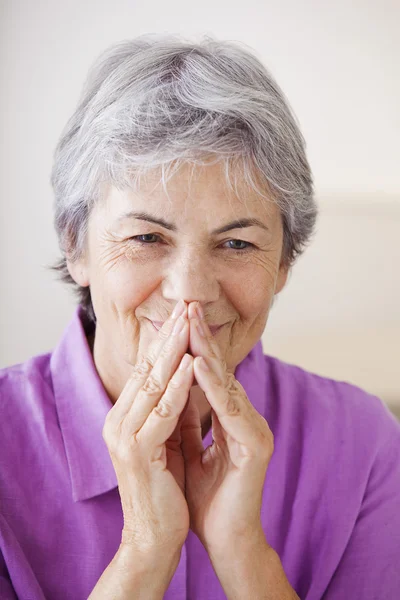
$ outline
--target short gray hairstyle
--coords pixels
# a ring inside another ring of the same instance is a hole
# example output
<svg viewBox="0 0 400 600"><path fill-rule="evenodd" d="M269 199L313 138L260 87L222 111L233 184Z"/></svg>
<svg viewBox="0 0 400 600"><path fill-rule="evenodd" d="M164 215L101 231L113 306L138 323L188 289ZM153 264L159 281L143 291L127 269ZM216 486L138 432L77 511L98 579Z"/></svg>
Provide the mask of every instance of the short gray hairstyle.
<svg viewBox="0 0 400 600"><path fill-rule="evenodd" d="M218 40L205 34L197 43L172 34L146 34L115 44L100 55L90 69L78 106L63 131L55 151L51 180L54 192L54 222L59 241L62 258L50 268L60 273L62 280L73 285L80 302L91 321L96 321L89 287L80 287L70 276L67 266L67 258L74 263L84 252L91 209L103 196L106 185L110 183L119 189L134 188L147 171L160 167L163 185L185 162L195 165L208 164L206 158L224 162L227 184L236 189L237 176L268 201L276 202L280 209L283 227L283 241L281 264L290 268L309 242L314 232L317 210L313 192L313 178L305 153L305 142L295 115L281 89L260 60L242 43Z"/></svg>

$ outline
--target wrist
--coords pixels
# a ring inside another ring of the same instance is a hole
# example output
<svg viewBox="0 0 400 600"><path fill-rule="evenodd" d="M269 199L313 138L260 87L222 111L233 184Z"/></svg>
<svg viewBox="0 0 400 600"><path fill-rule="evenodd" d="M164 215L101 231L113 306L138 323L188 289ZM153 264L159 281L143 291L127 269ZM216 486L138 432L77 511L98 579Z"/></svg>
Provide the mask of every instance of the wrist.
<svg viewBox="0 0 400 600"><path fill-rule="evenodd" d="M138 549L126 544L121 544L112 561L104 571L90 595L88 600L96 600L106 598L111 598L143 600L162 600L179 562L180 554L166 552L162 554L138 552Z"/></svg>
<svg viewBox="0 0 400 600"><path fill-rule="evenodd" d="M281 599L300 600L288 581L279 556L275 550L267 542L264 537L264 543L251 544L248 540L236 548L227 548L223 555L221 551L209 557L227 598L231 600L240 600L244 598L252 598L252 600L272 600Z"/></svg>
<svg viewBox="0 0 400 600"><path fill-rule="evenodd" d="M177 548L163 547L145 549L140 549L131 544L122 542L121 543L117 553L118 559L118 565L123 569L128 566L136 565L138 570L146 572L158 572L167 571L175 566L175 570L179 563L182 547Z"/></svg>
<svg viewBox="0 0 400 600"><path fill-rule="evenodd" d="M232 537L229 537L223 540L221 539L216 543L210 543L204 544L208 554L216 560L222 559L225 557L231 557L234 561L236 556L250 556L255 552L265 552L273 549L267 542L264 532L260 526L256 531L248 532L244 535Z"/></svg>
<svg viewBox="0 0 400 600"><path fill-rule="evenodd" d="M121 544L115 557L116 568L122 574L130 573L132 589L137 590L137 598L150 599L162 599L167 588L178 566L181 554L181 549L159 548L146 551L140 551L132 546L125 544Z"/></svg>

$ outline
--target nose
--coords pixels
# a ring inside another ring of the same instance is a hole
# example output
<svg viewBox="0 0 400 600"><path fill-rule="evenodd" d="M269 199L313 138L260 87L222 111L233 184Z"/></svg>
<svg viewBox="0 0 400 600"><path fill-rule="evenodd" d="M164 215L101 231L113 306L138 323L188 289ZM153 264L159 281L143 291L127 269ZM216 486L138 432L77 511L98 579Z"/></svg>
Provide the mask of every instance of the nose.
<svg viewBox="0 0 400 600"><path fill-rule="evenodd" d="M177 303L179 299L183 299L188 304L192 302L199 302L207 315L207 305L217 302L220 294L220 287L218 275L215 271L209 257L205 256L201 256L198 250L186 252L184 256L180 255L180 257L170 265L163 281L163 294L164 298L169 299L171 304Z"/></svg>

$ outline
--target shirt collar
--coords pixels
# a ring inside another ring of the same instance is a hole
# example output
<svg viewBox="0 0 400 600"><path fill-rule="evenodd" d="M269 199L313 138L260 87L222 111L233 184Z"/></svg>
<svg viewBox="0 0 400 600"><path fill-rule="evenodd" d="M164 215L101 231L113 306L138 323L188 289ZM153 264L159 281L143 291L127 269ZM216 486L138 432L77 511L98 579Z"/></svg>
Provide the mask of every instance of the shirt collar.
<svg viewBox="0 0 400 600"><path fill-rule="evenodd" d="M114 468L106 445L102 435L106 415L112 407L112 403L107 394L96 369L86 336L89 332L91 326L81 305L79 304L59 343L52 353L50 363L55 400L71 479L72 495L74 502L88 499L116 488L118 484ZM242 362L236 368L235 377L240 382L254 407L263 415L265 411L265 382L264 353L260 339ZM211 443L212 433L210 429L204 440L205 447Z"/></svg>
<svg viewBox="0 0 400 600"><path fill-rule="evenodd" d="M112 407L112 403L107 394L96 369L86 336L90 326L83 309L79 304L72 319L66 328L60 341L51 356L50 364L55 400L70 474L73 498L75 502L87 499L109 491L118 485L116 476L108 450L102 436L106 415Z"/></svg>

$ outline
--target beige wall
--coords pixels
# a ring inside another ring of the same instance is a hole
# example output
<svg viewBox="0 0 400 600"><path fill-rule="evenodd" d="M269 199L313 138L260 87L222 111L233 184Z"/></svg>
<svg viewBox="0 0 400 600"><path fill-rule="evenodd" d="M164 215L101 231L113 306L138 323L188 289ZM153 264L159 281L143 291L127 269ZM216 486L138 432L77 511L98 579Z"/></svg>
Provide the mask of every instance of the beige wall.
<svg viewBox="0 0 400 600"><path fill-rule="evenodd" d="M263 338L264 351L325 376L351 382L379 396L390 405L400 405L400 203L378 195L355 200L351 196L325 197L321 202L320 214L315 239L294 268L288 283L273 307Z"/></svg>
<svg viewBox="0 0 400 600"><path fill-rule="evenodd" d="M400 4L393 0L324 3L313 0L248 1L206 0L196 4L176 0L153 2L74 0L68 2L5 0L0 4L0 366L12 364L53 348L71 315L75 300L43 267L57 257L57 243L52 227L52 197L48 180L54 146L64 124L75 106L87 69L96 55L111 43L149 31L183 32L189 35L208 32L222 38L241 40L251 46L275 75L294 108L307 142L308 154L313 169L321 215L315 240L293 271L292 277L273 309L262 341L266 352L327 376L348 380L382 396L385 401L400 403L399 290L400 187L398 142L399 132L400 81L398 76Z"/></svg>

